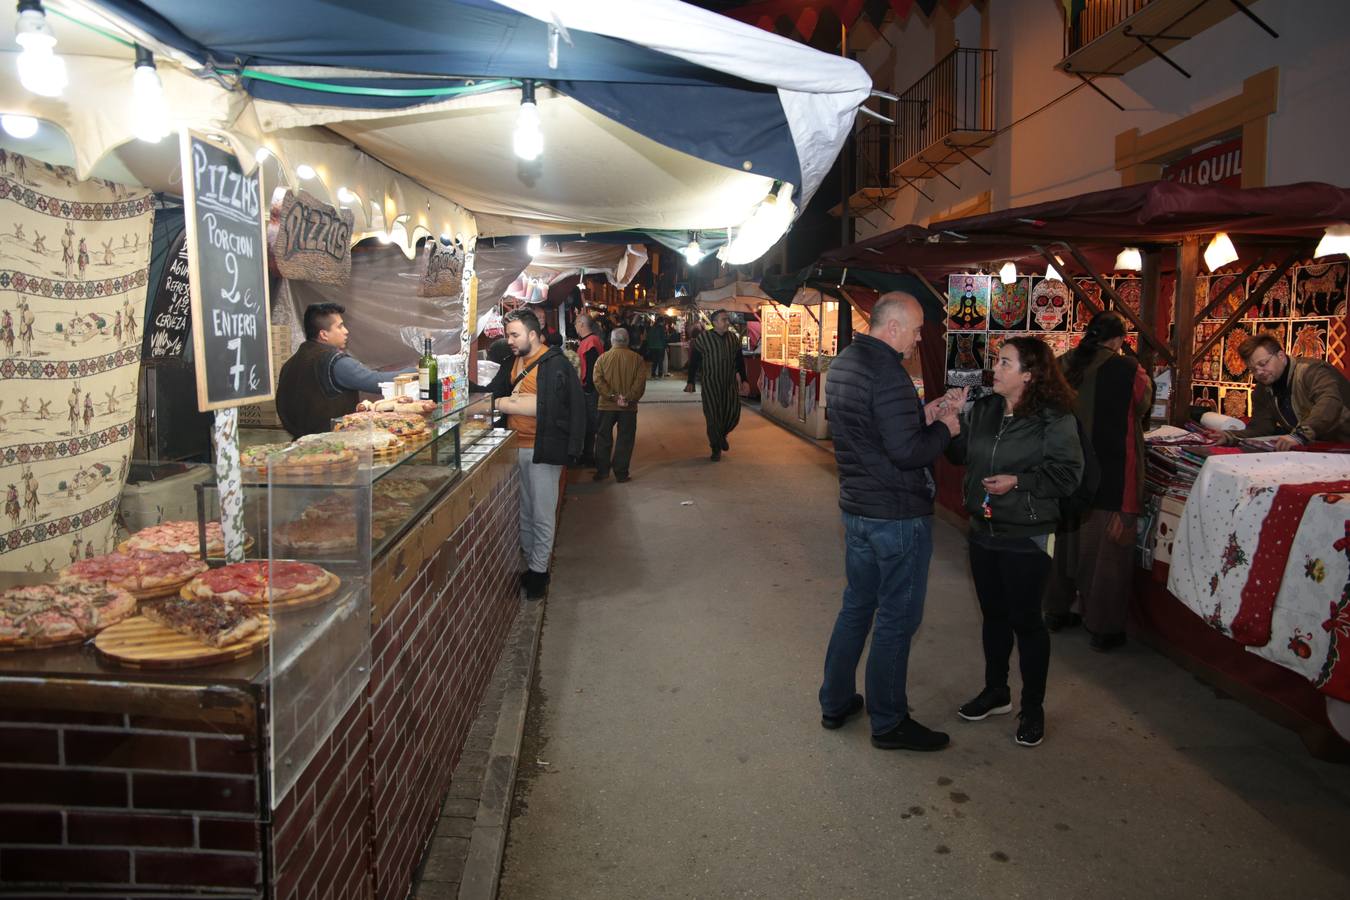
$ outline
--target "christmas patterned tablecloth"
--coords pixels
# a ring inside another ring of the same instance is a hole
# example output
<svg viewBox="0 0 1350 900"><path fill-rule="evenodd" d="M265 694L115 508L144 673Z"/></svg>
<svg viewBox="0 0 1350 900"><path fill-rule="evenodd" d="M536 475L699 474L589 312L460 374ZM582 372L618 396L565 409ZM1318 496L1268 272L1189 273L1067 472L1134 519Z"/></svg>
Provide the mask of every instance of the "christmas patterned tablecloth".
<svg viewBox="0 0 1350 900"><path fill-rule="evenodd" d="M1323 694L1350 701L1350 456L1330 453L1267 453L1211 457L1204 465L1187 502L1173 546L1168 590L1211 626L1261 656L1308 678Z"/></svg>

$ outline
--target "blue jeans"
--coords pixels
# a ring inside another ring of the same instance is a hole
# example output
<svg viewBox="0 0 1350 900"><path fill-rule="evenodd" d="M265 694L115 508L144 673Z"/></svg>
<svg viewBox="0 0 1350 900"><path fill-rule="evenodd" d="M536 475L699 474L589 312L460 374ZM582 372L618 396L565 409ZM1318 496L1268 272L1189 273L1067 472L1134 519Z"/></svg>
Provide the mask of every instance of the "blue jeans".
<svg viewBox="0 0 1350 900"><path fill-rule="evenodd" d="M856 670L870 629L873 633L865 674L866 705L873 735L887 732L908 716L906 681L910 643L922 620L932 543L932 516L895 520L874 519L844 513L847 585L827 651L819 701L824 715L842 714L855 691Z"/></svg>

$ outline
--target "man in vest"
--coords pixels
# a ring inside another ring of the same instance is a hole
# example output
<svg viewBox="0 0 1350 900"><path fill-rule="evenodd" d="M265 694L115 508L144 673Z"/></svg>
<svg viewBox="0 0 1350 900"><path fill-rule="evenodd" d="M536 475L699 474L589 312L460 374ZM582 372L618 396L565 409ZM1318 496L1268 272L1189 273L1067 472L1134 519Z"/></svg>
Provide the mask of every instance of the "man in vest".
<svg viewBox="0 0 1350 900"><path fill-rule="evenodd" d="M380 394L380 381L391 381L396 373L371 370L346 353L348 330L343 320L344 308L334 302L308 305L304 315L305 341L282 368L277 383L276 403L278 415L287 431L295 438L331 430L331 420L355 411L360 392Z"/></svg>

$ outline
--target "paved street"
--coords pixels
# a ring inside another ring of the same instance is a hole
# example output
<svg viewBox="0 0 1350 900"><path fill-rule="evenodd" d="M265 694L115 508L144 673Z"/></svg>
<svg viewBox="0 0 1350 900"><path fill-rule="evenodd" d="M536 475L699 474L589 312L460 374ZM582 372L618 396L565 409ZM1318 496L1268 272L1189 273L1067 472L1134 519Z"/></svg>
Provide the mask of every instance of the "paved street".
<svg viewBox="0 0 1350 900"><path fill-rule="evenodd" d="M939 521L925 619L910 661L910 699L916 719L951 732L954 745L931 756L875 750L862 718L835 733L820 729L816 692L823 655L844 580L833 458L747 409L722 463L709 463L698 403L643 403L631 484L574 484L565 506L502 883L503 898L766 897L1350 897L1350 862L1343 845L1350 828L1350 769L1312 761L1294 735L1215 691L1138 643L1107 657L1090 652L1081 631L1054 637L1045 744L1035 750L1014 745L1012 715L974 724L958 721L954 709L981 686L978 614L960 533ZM671 379L653 387L653 399L685 400Z"/></svg>

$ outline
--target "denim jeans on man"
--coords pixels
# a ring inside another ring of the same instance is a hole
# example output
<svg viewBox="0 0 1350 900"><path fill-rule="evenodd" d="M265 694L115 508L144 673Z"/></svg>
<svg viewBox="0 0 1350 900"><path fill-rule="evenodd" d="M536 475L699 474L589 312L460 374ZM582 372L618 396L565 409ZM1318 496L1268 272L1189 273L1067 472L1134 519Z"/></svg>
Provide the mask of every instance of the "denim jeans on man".
<svg viewBox="0 0 1350 900"><path fill-rule="evenodd" d="M873 637L865 671L865 698L873 735L888 732L908 716L906 689L907 666L911 640L921 622L932 547L932 516L890 520L870 518L844 513L847 587L827 650L823 680L818 699L825 714L841 714L856 691L855 674L870 629Z"/></svg>

